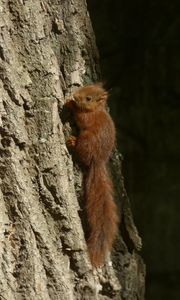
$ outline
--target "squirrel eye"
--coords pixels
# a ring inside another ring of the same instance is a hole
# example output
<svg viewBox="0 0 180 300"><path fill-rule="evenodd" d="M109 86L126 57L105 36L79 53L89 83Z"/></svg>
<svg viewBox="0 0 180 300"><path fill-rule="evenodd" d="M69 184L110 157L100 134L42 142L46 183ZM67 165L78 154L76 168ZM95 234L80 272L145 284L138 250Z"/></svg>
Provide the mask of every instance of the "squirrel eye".
<svg viewBox="0 0 180 300"><path fill-rule="evenodd" d="M86 96L86 100L89 101L93 100L92 99L92 97L90 96Z"/></svg>

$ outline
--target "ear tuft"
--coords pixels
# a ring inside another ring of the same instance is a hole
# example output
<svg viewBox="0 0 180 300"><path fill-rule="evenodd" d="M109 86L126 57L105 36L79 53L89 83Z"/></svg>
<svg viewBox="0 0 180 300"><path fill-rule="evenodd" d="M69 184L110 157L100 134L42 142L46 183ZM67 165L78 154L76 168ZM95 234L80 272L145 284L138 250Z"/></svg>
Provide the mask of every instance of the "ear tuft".
<svg viewBox="0 0 180 300"><path fill-rule="evenodd" d="M95 84L95 85L101 88L104 88L105 82L104 81L100 81L96 83Z"/></svg>

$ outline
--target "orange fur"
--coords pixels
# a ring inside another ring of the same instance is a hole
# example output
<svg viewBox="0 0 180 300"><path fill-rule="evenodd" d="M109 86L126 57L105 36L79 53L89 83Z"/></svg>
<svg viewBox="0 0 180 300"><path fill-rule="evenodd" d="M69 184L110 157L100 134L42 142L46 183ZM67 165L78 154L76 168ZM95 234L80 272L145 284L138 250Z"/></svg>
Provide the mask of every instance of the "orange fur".
<svg viewBox="0 0 180 300"><path fill-rule="evenodd" d="M83 87L79 89L74 93L73 98L65 104L73 110L76 122L80 130L80 135L77 137L70 137L68 141L68 145L74 148L84 166L86 166L86 170L84 174L86 206L88 221L90 228L90 235L88 239L88 249L92 265L96 267L101 265L105 262L106 254L111 250L118 228L118 222L117 207L113 200L113 188L112 183L107 171L106 166L115 143L115 128L112 120L105 108L108 95L101 85L97 84Z"/></svg>

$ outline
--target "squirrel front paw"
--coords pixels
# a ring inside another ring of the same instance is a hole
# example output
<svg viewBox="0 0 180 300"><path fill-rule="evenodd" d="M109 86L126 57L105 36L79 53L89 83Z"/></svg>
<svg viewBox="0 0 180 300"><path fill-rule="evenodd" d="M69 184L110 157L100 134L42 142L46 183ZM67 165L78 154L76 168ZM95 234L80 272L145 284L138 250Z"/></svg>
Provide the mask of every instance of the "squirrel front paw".
<svg viewBox="0 0 180 300"><path fill-rule="evenodd" d="M76 146L77 138L75 136L71 136L67 139L66 143L69 148L72 148Z"/></svg>
<svg viewBox="0 0 180 300"><path fill-rule="evenodd" d="M71 98L67 98L65 103L64 106L69 109L73 109L75 104L75 101Z"/></svg>

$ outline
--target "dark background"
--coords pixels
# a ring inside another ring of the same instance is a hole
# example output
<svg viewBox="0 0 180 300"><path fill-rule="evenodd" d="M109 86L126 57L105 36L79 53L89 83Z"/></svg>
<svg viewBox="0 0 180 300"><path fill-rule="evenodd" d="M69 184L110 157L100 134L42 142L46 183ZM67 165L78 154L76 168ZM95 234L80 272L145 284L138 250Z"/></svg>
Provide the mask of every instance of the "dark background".
<svg viewBox="0 0 180 300"><path fill-rule="evenodd" d="M88 5L100 55L102 76L106 81L111 93L110 103L111 113L117 126L119 148L124 157L123 170L125 177L126 188L131 201L136 224L143 239L143 257L147 267L146 294L146 300L180 300L180 294L180 194L180 65L180 16L179 1L170 1L116 0L89 0Z"/></svg>

